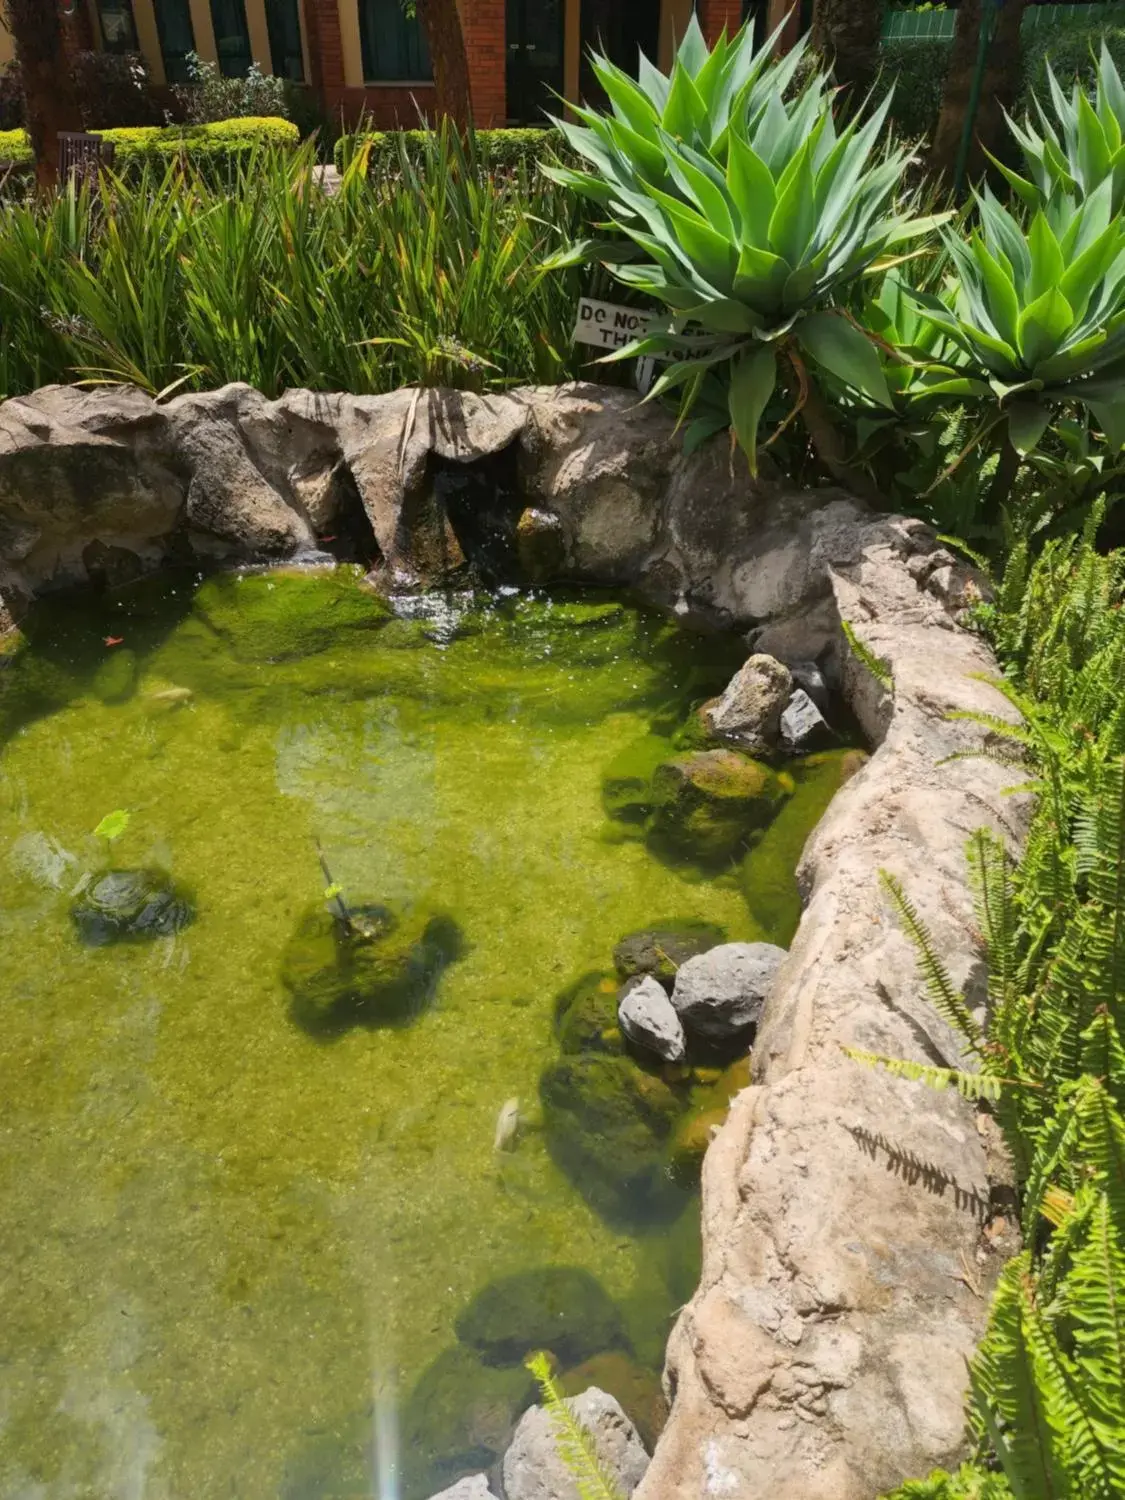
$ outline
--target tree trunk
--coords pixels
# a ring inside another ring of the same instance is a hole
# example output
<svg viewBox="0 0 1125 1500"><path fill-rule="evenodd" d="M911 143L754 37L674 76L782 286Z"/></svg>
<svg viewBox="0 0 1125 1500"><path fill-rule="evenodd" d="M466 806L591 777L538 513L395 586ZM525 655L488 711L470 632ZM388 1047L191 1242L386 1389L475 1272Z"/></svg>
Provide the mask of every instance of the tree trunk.
<svg viewBox="0 0 1125 1500"><path fill-rule="evenodd" d="M42 188L51 188L57 183L59 162L58 133L64 131L82 131L82 122L74 81L63 43L62 25L55 0L3 0L9 30L13 39L24 93L26 126L36 161L37 180Z"/></svg>
<svg viewBox="0 0 1125 1500"><path fill-rule="evenodd" d="M886 0L816 0L811 31L811 45L826 66L832 67L837 81L848 88L847 102L852 109L863 99L875 76Z"/></svg>
<svg viewBox="0 0 1125 1500"><path fill-rule="evenodd" d="M426 35L433 68L437 114L451 117L460 131L465 132L471 123L471 109L468 60L457 0L417 0L417 15Z"/></svg>
<svg viewBox="0 0 1125 1500"><path fill-rule="evenodd" d="M988 165L985 148L997 155L1006 155L1010 142L1002 109L1012 110L1020 86L1022 55L1020 41L1021 24L1028 0L1005 0L1000 7L985 62L977 112L966 168L969 179L981 177ZM956 165L978 57L982 9L987 0L962 0L930 158L930 169L951 179Z"/></svg>

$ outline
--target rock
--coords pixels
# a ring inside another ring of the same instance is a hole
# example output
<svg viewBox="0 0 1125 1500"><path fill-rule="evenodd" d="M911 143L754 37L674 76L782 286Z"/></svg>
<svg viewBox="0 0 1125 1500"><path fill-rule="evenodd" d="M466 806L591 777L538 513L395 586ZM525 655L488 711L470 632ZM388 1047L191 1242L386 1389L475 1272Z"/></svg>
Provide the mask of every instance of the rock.
<svg viewBox="0 0 1125 1500"><path fill-rule="evenodd" d="M623 980L638 975L651 975L670 988L680 965L688 959L725 941L726 931L716 924L699 921L673 919L627 935L614 947L614 961L617 972Z"/></svg>
<svg viewBox="0 0 1125 1500"><path fill-rule="evenodd" d="M456 1333L461 1342L472 1347L491 1366L519 1365L529 1353L548 1349L564 1364L576 1363L598 1352L620 1346L625 1339L619 1310L598 1282L587 1270L550 1266L502 1277L483 1288L456 1320Z"/></svg>
<svg viewBox="0 0 1125 1500"><path fill-rule="evenodd" d="M430 1500L498 1500L489 1486L487 1475L482 1473L462 1478L450 1487L433 1496Z"/></svg>
<svg viewBox="0 0 1125 1500"><path fill-rule="evenodd" d="M281 977L291 996L291 1016L297 1024L314 1035L334 1035L356 1026L407 1025L429 1004L442 972L461 952L460 932L452 918L424 906L396 906L357 902L348 904L348 924L320 901L306 909L283 955Z"/></svg>
<svg viewBox="0 0 1125 1500"><path fill-rule="evenodd" d="M728 1111L726 1105L717 1105L685 1117L678 1125L669 1147L669 1164L678 1179L693 1186L698 1182L704 1156L716 1132L725 1120Z"/></svg>
<svg viewBox="0 0 1125 1500"><path fill-rule="evenodd" d="M774 658L763 654L751 656L732 680L722 695L708 711L706 716L712 733L756 753L766 753L778 743L782 712L792 693L792 678L788 668Z"/></svg>
<svg viewBox="0 0 1125 1500"><path fill-rule="evenodd" d="M840 766L839 780L842 785L860 772L872 757L865 751L854 749L846 752L842 758Z"/></svg>
<svg viewBox="0 0 1125 1500"><path fill-rule="evenodd" d="M555 1034L563 1054L598 1052L619 1054L622 1050L622 1039L618 1024L617 1005L619 986L614 976L605 973L591 972L583 976L560 992L555 1001Z"/></svg>
<svg viewBox="0 0 1125 1500"><path fill-rule="evenodd" d="M583 1055L565 1058L545 1071L539 1083L547 1145L554 1159L599 1212L615 1222L663 1216L670 1184L665 1169L665 1145L682 1107L679 1099L668 1084L641 1069L627 1056Z"/></svg>
<svg viewBox="0 0 1125 1500"><path fill-rule="evenodd" d="M517 522L516 533L517 556L521 573L528 582L539 584L551 579L561 571L565 561L565 541L561 520L555 513L530 505L523 510Z"/></svg>
<svg viewBox="0 0 1125 1500"><path fill-rule="evenodd" d="M615 1398L637 1429L646 1451L651 1452L667 1420L668 1406L659 1375L622 1351L615 1350L597 1355L557 1377L559 1388L565 1396L578 1396L593 1386ZM687 1294L694 1290L698 1272Z"/></svg>
<svg viewBox="0 0 1125 1500"><path fill-rule="evenodd" d="M356 568L340 568L331 573L285 569L285 588L278 588L276 572L222 573L207 579L195 592L193 610L220 637L238 660L251 663L291 660L332 649L345 637L362 637L382 629L394 615L388 603L363 583Z"/></svg>
<svg viewBox="0 0 1125 1500"><path fill-rule="evenodd" d="M795 689L801 689L810 697L822 715L828 718L831 695L822 670L816 661L808 660L786 662L790 671Z"/></svg>
<svg viewBox="0 0 1125 1500"><path fill-rule="evenodd" d="M71 916L81 941L88 946L100 946L119 941L143 940L175 934L189 924L195 915L190 899L165 873L154 869L111 869L95 876L71 905Z"/></svg>
<svg viewBox="0 0 1125 1500"><path fill-rule="evenodd" d="M523 1415L503 1462L503 1484L506 1500L580 1500L579 1484L561 1459L554 1422L546 1410L536 1405ZM568 1398L565 1404L592 1439L602 1465L621 1494L631 1496L647 1470L649 1460L636 1429L612 1395L592 1387L578 1396Z"/></svg>
<svg viewBox="0 0 1125 1500"><path fill-rule="evenodd" d="M643 1050L670 1062L682 1061L686 1053L684 1033L682 1023L665 990L655 978L647 975L637 980L624 992L618 1006L618 1018L621 1030L627 1039Z"/></svg>
<svg viewBox="0 0 1125 1500"><path fill-rule="evenodd" d="M724 863L734 855L752 831L767 825L786 795L786 787L771 769L734 750L699 751L664 762L653 776L654 813L649 833L650 841L659 849L704 865Z"/></svg>
<svg viewBox="0 0 1125 1500"><path fill-rule="evenodd" d="M708 1042L721 1043L743 1036L758 1023L768 993L779 968L786 956L786 951L768 943L728 943L688 961L679 969L671 1000L688 1033Z"/></svg>
<svg viewBox="0 0 1125 1500"><path fill-rule="evenodd" d="M781 717L781 736L786 749L794 753L810 751L832 740L833 736L831 729L811 697L802 689L798 689L791 697Z"/></svg>
<svg viewBox="0 0 1125 1500"><path fill-rule="evenodd" d="M651 813L655 804L653 778L658 768L673 752L671 741L660 735L646 735L633 742L618 753L605 769L602 779L602 798L604 809L609 817L628 823L644 823Z"/></svg>
<svg viewBox="0 0 1125 1500"><path fill-rule="evenodd" d="M426 1494L439 1485L448 1484L469 1472L487 1470L497 1463L509 1443L519 1416L535 1400L536 1385L529 1371L519 1364L501 1369L484 1363L472 1349L457 1345L443 1352L423 1373L404 1404L400 1430L401 1454L407 1482L403 1487L406 1494Z"/></svg>

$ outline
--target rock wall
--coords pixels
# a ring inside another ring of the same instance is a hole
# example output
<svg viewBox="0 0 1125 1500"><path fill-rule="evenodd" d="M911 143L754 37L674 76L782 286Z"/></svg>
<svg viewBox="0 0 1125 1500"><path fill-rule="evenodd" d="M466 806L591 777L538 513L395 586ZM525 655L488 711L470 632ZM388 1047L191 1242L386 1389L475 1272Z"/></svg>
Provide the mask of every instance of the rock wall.
<svg viewBox="0 0 1125 1500"><path fill-rule="evenodd" d="M436 479L442 466L515 460L516 503L549 538L547 574L631 588L696 624L747 629L754 648L789 662L816 658L841 687L877 752L839 795L806 849L800 872L807 912L762 1017L751 1088L740 1095L704 1164L704 1278L670 1340L667 1374L673 1413L637 1500L863 1500L960 1453L966 1359L984 1326L997 1223L988 1123L954 1093L938 1094L851 1062L842 1046L955 1065L957 1042L928 1003L908 944L880 897L879 870L899 875L958 979L980 981L964 857L965 839L984 823L1019 841L1024 809L1003 795L1004 772L985 759L947 759L983 747L985 731L950 710L1009 711L980 675L996 670L984 645L956 623L973 581L921 524L869 513L847 497L753 485L720 445L685 460L668 414L624 392L579 385L490 396L407 390L376 398L294 392L273 403L243 385L157 404L136 390L47 389L0 405L0 596L14 617L38 591L88 579L110 583L164 560L317 558L317 539L346 521L361 524L368 558L389 582L437 582L465 563L465 543ZM884 689L845 644L841 620L890 665L894 690Z"/></svg>

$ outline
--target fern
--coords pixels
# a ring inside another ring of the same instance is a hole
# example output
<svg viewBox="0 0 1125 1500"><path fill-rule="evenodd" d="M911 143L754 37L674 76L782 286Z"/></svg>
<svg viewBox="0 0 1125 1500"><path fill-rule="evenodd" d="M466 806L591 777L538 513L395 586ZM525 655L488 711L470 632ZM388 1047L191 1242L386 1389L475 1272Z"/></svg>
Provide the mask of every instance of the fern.
<svg viewBox="0 0 1125 1500"><path fill-rule="evenodd" d="M560 1458L575 1483L581 1500L624 1500L621 1490L601 1462L592 1438L574 1415L563 1396L553 1376L549 1356L540 1352L530 1356L525 1363L539 1385L542 1401L554 1428L556 1448Z"/></svg>
<svg viewBox="0 0 1125 1500"><path fill-rule="evenodd" d="M893 677L888 660L875 654L860 640L852 626L846 621L841 621L842 629L849 646L856 657L882 686L889 691L893 689Z"/></svg>
<svg viewBox="0 0 1125 1500"><path fill-rule="evenodd" d="M852 1059L868 1066L881 1068L894 1076L924 1083L938 1092L952 1086L965 1098L971 1100L997 1100L1006 1081L983 1073L974 1073L898 1059L843 1046L842 1051Z"/></svg>

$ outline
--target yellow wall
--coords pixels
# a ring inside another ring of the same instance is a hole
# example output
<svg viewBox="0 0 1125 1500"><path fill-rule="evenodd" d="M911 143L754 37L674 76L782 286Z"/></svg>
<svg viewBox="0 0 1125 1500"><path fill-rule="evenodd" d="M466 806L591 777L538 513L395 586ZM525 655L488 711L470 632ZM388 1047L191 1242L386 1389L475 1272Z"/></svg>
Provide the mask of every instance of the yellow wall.
<svg viewBox="0 0 1125 1500"><path fill-rule="evenodd" d="M138 44L153 82L161 86L166 81L153 0L133 0L133 12Z"/></svg>
<svg viewBox="0 0 1125 1500"><path fill-rule="evenodd" d="M0 66L7 64L14 55L14 45L3 19L3 8L0 6Z"/></svg>
<svg viewBox="0 0 1125 1500"><path fill-rule="evenodd" d="M665 71L669 71L672 65L676 44L683 35L692 14L693 0L662 0L660 21L658 66Z"/></svg>

